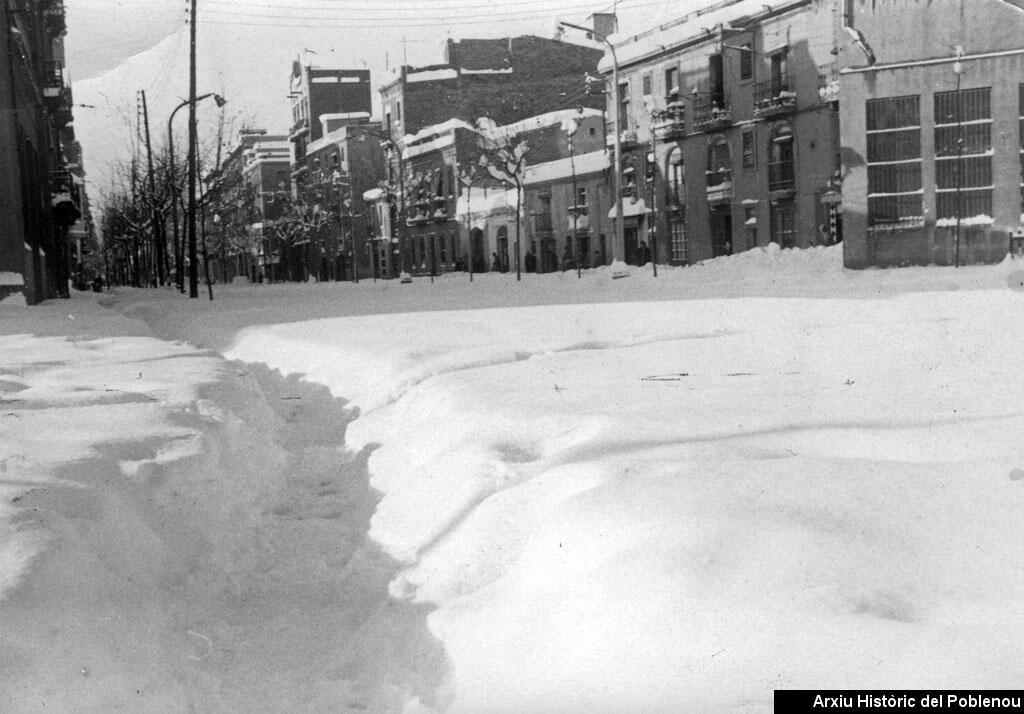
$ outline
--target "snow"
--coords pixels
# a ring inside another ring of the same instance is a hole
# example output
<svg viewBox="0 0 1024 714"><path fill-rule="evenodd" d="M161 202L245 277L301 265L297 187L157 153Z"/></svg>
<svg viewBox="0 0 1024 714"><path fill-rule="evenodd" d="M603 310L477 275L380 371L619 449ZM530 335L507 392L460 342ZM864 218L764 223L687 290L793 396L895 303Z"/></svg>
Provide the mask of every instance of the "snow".
<svg viewBox="0 0 1024 714"><path fill-rule="evenodd" d="M966 226L971 226L990 225L994 223L994 219L990 216L983 214L979 214L974 216L964 217L959 220L959 225ZM957 219L955 218L941 218L936 221L936 226L941 227L950 227L958 225Z"/></svg>
<svg viewBox="0 0 1024 714"><path fill-rule="evenodd" d="M458 79L458 73L456 69L452 68L417 71L410 71L406 73L406 81L410 83L443 80L454 79Z"/></svg>
<svg viewBox="0 0 1024 714"><path fill-rule="evenodd" d="M490 122L489 133L496 138L508 137L554 125L560 125L567 121L576 120L588 117L595 117L602 116L603 112L599 109L589 108L575 108L558 110L534 116L508 124L500 125Z"/></svg>
<svg viewBox="0 0 1024 714"><path fill-rule="evenodd" d="M121 467L125 475L138 476L147 463L160 463L189 456L199 451L196 431L173 423L169 415L178 410L202 411L196 399L197 384L217 378L214 359L186 345L144 337L109 338L40 336L19 333L0 335L0 406L3 429L0 433L0 598L17 583L47 540L42 531L16 521L13 501L33 488L60 480L59 471L94 454L105 444L150 440L154 442L153 453L122 460ZM0 321L10 324L23 320L22 313L34 311L38 314L24 325L42 331L37 323L53 316L46 309L11 306L6 301L0 308ZM87 303L74 309L88 317L91 309Z"/></svg>
<svg viewBox="0 0 1024 714"><path fill-rule="evenodd" d="M0 285L7 286L24 286L24 279L22 274L9 271L0 271Z"/></svg>
<svg viewBox="0 0 1024 714"><path fill-rule="evenodd" d="M369 534L405 566L389 587L394 597L433 606L428 624L452 661L444 712L769 711L774 688L1020 688L1024 642L1020 603L1023 448L1019 348L1024 340L1024 272L1016 261L985 267L845 271L840 246L796 251L771 246L685 268L632 268L628 279L613 280L608 267L565 275L445 275L432 282L219 287L216 302L186 301L160 291L126 290L122 309L241 361L259 363L328 387L358 417L345 428L346 447L368 452L371 484L381 494ZM142 369L142 393L157 397L152 417L126 426L177 435L157 417L164 405L190 399L182 369L205 360L182 345L79 343L17 337L0 362L8 379L75 409L75 385L108 383L127 390ZM64 420L62 428L93 430L102 441L106 424ZM22 376L8 352L25 365L65 361ZM408 711L429 711L427 703L414 700ZM158 368L142 366L153 350Z"/></svg>
<svg viewBox="0 0 1024 714"><path fill-rule="evenodd" d="M644 199L631 198L631 199L623 203L623 217L645 216L648 211ZM612 219L616 219L618 209L617 204L612 206L608 213L608 218Z"/></svg>
<svg viewBox="0 0 1024 714"><path fill-rule="evenodd" d="M528 166L525 179L526 184L536 184L571 177L574 170L577 177L604 171L610 166L609 158L606 152L601 150L577 155L572 158L564 158Z"/></svg>

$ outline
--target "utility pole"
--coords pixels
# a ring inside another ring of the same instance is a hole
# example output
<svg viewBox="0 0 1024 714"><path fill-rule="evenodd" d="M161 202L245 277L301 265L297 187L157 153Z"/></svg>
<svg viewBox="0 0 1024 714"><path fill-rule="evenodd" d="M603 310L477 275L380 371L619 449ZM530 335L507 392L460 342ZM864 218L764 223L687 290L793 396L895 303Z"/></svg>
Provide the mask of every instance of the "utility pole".
<svg viewBox="0 0 1024 714"><path fill-rule="evenodd" d="M198 264L196 230L195 194L196 186L197 133L196 124L196 0L190 0L190 52L189 85L189 148L187 191L188 199L188 213L187 236L189 259L189 298L198 298Z"/></svg>
<svg viewBox="0 0 1024 714"><path fill-rule="evenodd" d="M146 146L148 168L149 198L152 214L152 242L153 246L152 253L156 268L159 286L165 283L165 264L166 260L165 249L161 228L162 224L159 209L156 202L155 182L147 102L145 90L140 90L144 128L144 135Z"/></svg>

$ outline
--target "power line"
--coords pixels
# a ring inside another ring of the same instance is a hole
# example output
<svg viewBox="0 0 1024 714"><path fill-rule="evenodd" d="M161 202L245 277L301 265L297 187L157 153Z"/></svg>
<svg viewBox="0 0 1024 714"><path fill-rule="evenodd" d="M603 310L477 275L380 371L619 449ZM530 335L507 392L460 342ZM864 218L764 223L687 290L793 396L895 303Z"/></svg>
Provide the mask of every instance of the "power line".
<svg viewBox="0 0 1024 714"><path fill-rule="evenodd" d="M495 20L528 19L538 18L538 10L519 9L497 12L490 11L478 18L422 17L422 8L416 21L407 21L402 17L394 17L390 5L386 16L338 15L334 17L291 12L273 13L253 13L243 8L236 13L215 8L207 10L205 22L213 24L234 24L242 26L273 27L306 27L312 23L321 28L332 27L353 29L394 28L424 29L449 26L492 24ZM639 9L664 5L663 0L631 3L630 9Z"/></svg>

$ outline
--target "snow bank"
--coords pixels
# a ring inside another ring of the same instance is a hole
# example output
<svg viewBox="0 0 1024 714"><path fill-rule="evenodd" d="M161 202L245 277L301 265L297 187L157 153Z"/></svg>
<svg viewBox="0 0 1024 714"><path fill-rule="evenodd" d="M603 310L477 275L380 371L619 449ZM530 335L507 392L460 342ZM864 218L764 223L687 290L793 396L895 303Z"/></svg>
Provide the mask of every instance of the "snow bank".
<svg viewBox="0 0 1024 714"><path fill-rule="evenodd" d="M393 594L436 604L430 625L454 661L454 711L765 711L777 687L1020 687L1024 629L1019 617L1021 482L1009 476L1024 465L1019 354L1024 338L1024 296L1004 287L1013 263L959 272L920 269L847 273L839 265L837 248L786 252L773 247L664 274L697 292L712 284L724 298L377 315L248 328L227 356L259 362L324 383L361 410L346 437L351 449L379 443L369 462L373 485L384 494L371 525L372 536L409 567L392 585ZM883 299L734 297L773 290L779 294L891 294ZM946 287L937 292L900 293L927 280ZM1002 286L997 290L950 290L977 282ZM636 270L632 290L655 284Z"/></svg>
<svg viewBox="0 0 1024 714"><path fill-rule="evenodd" d="M138 476L146 464L161 463L198 453L198 432L171 422L172 412L203 409L196 401L196 385L216 378L215 360L187 346L144 337L92 338L38 337L27 334L0 335L0 560L0 597L17 583L46 542L42 532L18 517L21 509L16 505L21 495L44 484L55 482L77 462L95 455L100 448L115 443L146 443L150 446L124 458L120 465L125 476ZM21 309L16 317L10 307L5 315L22 328L51 329L53 313L44 307Z"/></svg>

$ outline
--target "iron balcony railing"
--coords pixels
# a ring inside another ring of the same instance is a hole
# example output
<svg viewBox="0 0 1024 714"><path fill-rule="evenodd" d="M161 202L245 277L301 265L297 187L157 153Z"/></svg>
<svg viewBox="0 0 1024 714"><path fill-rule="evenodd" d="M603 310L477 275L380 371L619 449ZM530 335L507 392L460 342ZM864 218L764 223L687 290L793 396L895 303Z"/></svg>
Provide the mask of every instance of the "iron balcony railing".
<svg viewBox="0 0 1024 714"><path fill-rule="evenodd" d="M786 191L792 191L795 187L795 176L794 163L791 161L779 161L769 163L769 192Z"/></svg>
<svg viewBox="0 0 1024 714"><path fill-rule="evenodd" d="M685 105L679 101L673 101L663 110L654 112L652 116L652 128L656 138L662 141L670 141L685 136Z"/></svg>
<svg viewBox="0 0 1024 714"><path fill-rule="evenodd" d="M694 128L700 131L717 131L732 125L731 110L727 96L723 94L715 96L704 92L696 97L694 103Z"/></svg>
<svg viewBox="0 0 1024 714"><path fill-rule="evenodd" d="M754 117L759 118L795 111L796 107L796 95L793 82L788 75L783 75L777 78L755 84L754 95Z"/></svg>
<svg viewBox="0 0 1024 714"><path fill-rule="evenodd" d="M819 96L822 102L826 103L839 100L839 73L837 64L833 62L818 67L818 86Z"/></svg>

